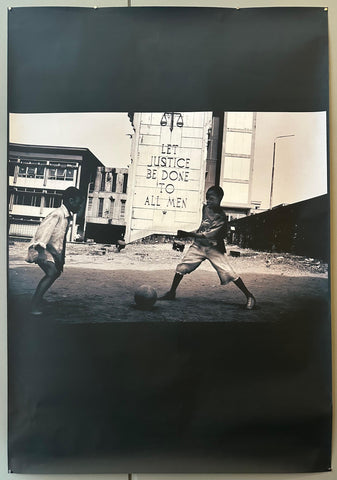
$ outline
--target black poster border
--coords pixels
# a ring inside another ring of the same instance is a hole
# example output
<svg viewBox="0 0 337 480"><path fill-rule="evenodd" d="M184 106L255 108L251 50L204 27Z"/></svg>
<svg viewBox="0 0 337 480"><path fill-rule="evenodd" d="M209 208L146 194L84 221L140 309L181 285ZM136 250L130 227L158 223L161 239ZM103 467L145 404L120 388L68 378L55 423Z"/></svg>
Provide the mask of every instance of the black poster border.
<svg viewBox="0 0 337 480"><path fill-rule="evenodd" d="M35 7L31 8L14 8L9 11L9 50L8 55L9 87L8 106L11 113L25 113L75 111L160 111L176 107L183 111L229 110L234 111L328 111L328 42L327 13L323 8L313 7L246 8L242 9L195 7L121 7L103 8L53 7ZM202 28L207 17L207 29ZM26 59L33 56L29 64Z"/></svg>

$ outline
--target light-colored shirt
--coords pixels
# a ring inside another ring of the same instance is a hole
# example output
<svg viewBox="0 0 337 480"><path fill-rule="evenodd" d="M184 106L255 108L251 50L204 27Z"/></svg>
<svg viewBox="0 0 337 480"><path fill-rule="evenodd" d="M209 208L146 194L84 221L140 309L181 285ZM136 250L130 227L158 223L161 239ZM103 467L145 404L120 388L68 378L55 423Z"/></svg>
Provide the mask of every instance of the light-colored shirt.
<svg viewBox="0 0 337 480"><path fill-rule="evenodd" d="M53 211L47 216L44 219L39 226L28 248L28 253L26 261L30 263L36 263L39 257L39 252L35 249L40 246L39 250L43 249L42 253L46 256L45 260L61 262L63 265L65 257L65 249L66 237L70 221L70 214L66 206L62 204L61 206Z"/></svg>
<svg viewBox="0 0 337 480"><path fill-rule="evenodd" d="M224 238L227 232L227 217L223 209L219 207L215 210L211 209L205 205L202 212L202 220L200 225L196 232L198 233L202 233L204 238L197 238L193 241L198 245L210 247L214 247L223 252L225 252Z"/></svg>

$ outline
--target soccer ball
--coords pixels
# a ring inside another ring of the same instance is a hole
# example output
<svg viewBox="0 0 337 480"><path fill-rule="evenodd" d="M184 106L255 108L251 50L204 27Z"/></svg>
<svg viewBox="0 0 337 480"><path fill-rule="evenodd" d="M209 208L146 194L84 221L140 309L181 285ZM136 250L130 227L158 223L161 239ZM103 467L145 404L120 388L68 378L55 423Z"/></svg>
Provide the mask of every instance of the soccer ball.
<svg viewBox="0 0 337 480"><path fill-rule="evenodd" d="M140 285L142 286L138 287L136 291L134 296L136 304L140 307L147 308L152 307L155 303L157 299L157 295L156 290L152 287L148 285Z"/></svg>

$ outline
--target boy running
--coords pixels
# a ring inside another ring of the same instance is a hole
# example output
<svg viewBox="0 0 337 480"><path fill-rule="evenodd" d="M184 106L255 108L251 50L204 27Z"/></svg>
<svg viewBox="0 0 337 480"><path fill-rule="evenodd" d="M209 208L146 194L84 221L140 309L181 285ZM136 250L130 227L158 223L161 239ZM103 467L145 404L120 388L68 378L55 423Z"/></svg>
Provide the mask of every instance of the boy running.
<svg viewBox="0 0 337 480"><path fill-rule="evenodd" d="M83 202L83 197L80 191L74 187L69 187L63 193L63 202L61 206L50 213L40 224L31 243L28 248L28 254L26 260L29 263L34 263L38 264L45 274L39 283L32 299L31 308L31 313L38 316L42 313L39 307L43 296L57 278L61 275L65 261L66 236L71 218L71 213L78 213Z"/></svg>
<svg viewBox="0 0 337 480"><path fill-rule="evenodd" d="M220 206L224 193L221 187L217 186L211 186L206 193L206 204L203 208L201 225L196 231L188 232L178 229L177 236L181 238L193 237L194 241L183 258L181 263L177 266L171 289L158 300L175 300L177 288L181 281L184 275L193 272L204 260L208 259L219 275L221 284L225 285L232 281L243 292L246 297L246 302L245 309L252 310L255 306L256 302L254 297L251 292L247 289L241 278L234 272L227 259L224 238L227 228L227 218L224 211Z"/></svg>

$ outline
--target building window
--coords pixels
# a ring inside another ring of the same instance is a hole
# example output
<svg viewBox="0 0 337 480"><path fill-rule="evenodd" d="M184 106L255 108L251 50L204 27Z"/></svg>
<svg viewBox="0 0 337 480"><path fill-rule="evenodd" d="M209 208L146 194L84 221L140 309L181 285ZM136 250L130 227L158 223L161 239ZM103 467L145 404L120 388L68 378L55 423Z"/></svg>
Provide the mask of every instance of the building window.
<svg viewBox="0 0 337 480"><path fill-rule="evenodd" d="M101 191L105 191L105 180L106 180L105 176L105 172L102 172L101 185L100 191L101 189Z"/></svg>
<svg viewBox="0 0 337 480"><path fill-rule="evenodd" d="M41 195L37 194L33 192L16 192L14 195L14 201L13 203L17 205L23 205L28 206L39 207L41 204Z"/></svg>
<svg viewBox="0 0 337 480"><path fill-rule="evenodd" d="M128 174L123 174L123 191L122 189L123 193L127 193L127 186L128 178Z"/></svg>
<svg viewBox="0 0 337 480"><path fill-rule="evenodd" d="M45 208L57 208L61 206L61 195L51 196L53 195L46 195L45 198Z"/></svg>
<svg viewBox="0 0 337 480"><path fill-rule="evenodd" d="M114 205L115 201L114 198L110 197L110 210L109 215L111 219L113 216L114 209Z"/></svg>
<svg viewBox="0 0 337 480"><path fill-rule="evenodd" d="M117 173L112 173L112 181L111 190L112 192L116 192L117 177Z"/></svg>
<svg viewBox="0 0 337 480"><path fill-rule="evenodd" d="M94 198L90 197L88 199L88 209L87 211L88 215L91 215L92 211L93 199Z"/></svg>
<svg viewBox="0 0 337 480"><path fill-rule="evenodd" d="M63 168L57 168L56 175L56 179L59 180L64 180L65 178L65 169Z"/></svg>
<svg viewBox="0 0 337 480"><path fill-rule="evenodd" d="M27 167L25 166L20 165L19 167L19 171L18 176L21 177L26 177L27 169Z"/></svg>
<svg viewBox="0 0 337 480"><path fill-rule="evenodd" d="M56 180L56 168L50 168L48 171L48 178L52 180Z"/></svg>
<svg viewBox="0 0 337 480"><path fill-rule="evenodd" d="M103 208L104 200L103 198L99 198L98 214L98 217L102 217L103 215Z"/></svg>
<svg viewBox="0 0 337 480"><path fill-rule="evenodd" d="M15 163L9 163L8 170L8 175L10 176L14 176L15 167Z"/></svg>
<svg viewBox="0 0 337 480"><path fill-rule="evenodd" d="M35 176L35 167L33 166L28 166L27 169L27 178L34 178Z"/></svg>
<svg viewBox="0 0 337 480"><path fill-rule="evenodd" d="M70 169L68 168L66 169L65 180L69 181L73 181L74 177L74 169Z"/></svg>
<svg viewBox="0 0 337 480"><path fill-rule="evenodd" d="M121 204L120 217L123 218L125 217L125 200L121 200Z"/></svg>
<svg viewBox="0 0 337 480"><path fill-rule="evenodd" d="M68 168L64 168L61 167L57 168L49 168L48 171L48 177L50 180L73 181L74 177L74 169Z"/></svg>
<svg viewBox="0 0 337 480"><path fill-rule="evenodd" d="M38 166L36 170L36 178L44 179L42 178L44 178L45 168L44 166Z"/></svg>
<svg viewBox="0 0 337 480"><path fill-rule="evenodd" d="M19 177L32 178L44 178L44 173L45 167L40 165L19 165L19 169L18 174Z"/></svg>

